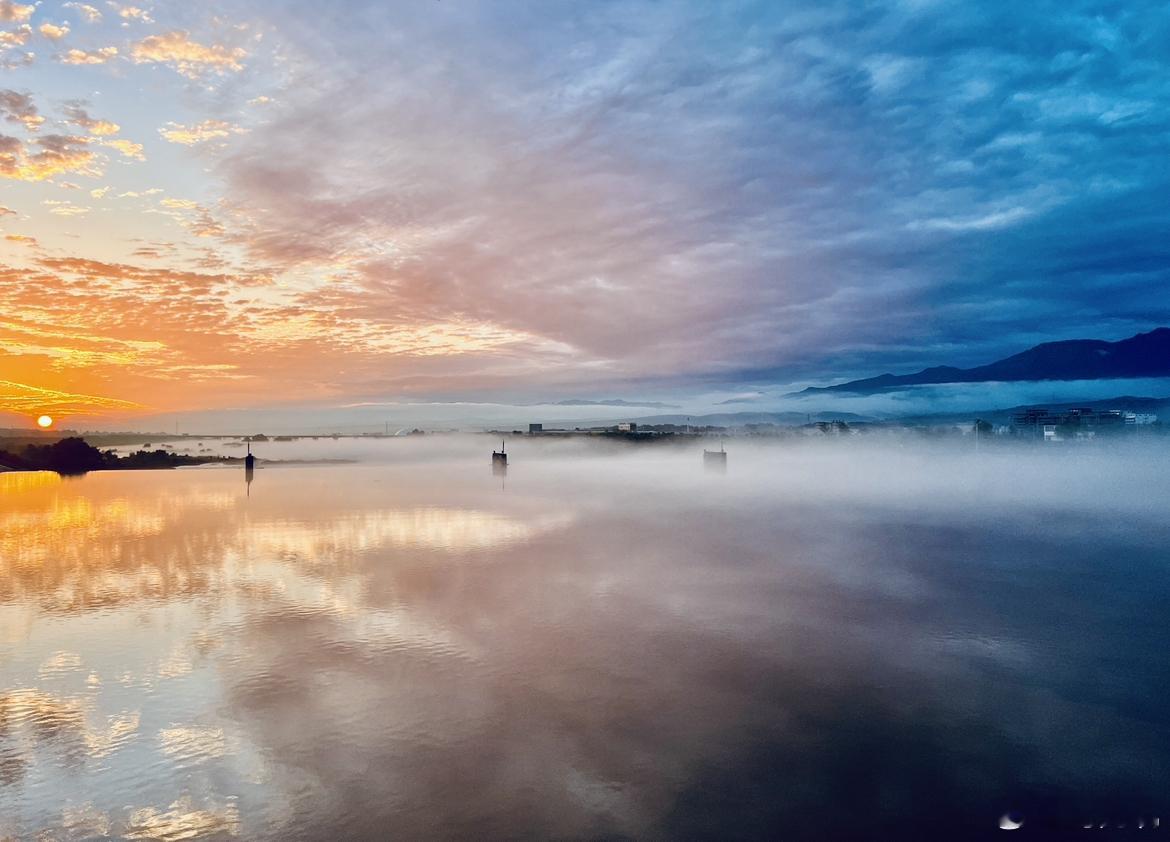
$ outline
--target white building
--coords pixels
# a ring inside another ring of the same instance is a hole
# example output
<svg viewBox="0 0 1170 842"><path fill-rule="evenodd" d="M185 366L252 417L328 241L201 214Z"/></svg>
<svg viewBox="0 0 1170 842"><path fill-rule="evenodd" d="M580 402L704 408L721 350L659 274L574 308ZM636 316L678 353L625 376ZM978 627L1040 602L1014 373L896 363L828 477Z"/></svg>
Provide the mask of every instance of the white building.
<svg viewBox="0 0 1170 842"><path fill-rule="evenodd" d="M1159 420L1157 414L1127 412L1125 415L1125 424L1128 426L1146 426L1154 424Z"/></svg>

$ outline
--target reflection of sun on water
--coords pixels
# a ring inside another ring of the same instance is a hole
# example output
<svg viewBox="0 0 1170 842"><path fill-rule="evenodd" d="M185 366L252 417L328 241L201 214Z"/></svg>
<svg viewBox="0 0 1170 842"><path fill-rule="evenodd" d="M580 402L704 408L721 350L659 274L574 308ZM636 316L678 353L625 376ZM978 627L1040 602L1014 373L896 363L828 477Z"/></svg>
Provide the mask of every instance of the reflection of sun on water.
<svg viewBox="0 0 1170 842"><path fill-rule="evenodd" d="M126 836L130 838L141 838L175 840L189 839L210 835L237 836L240 828L240 819L238 805L231 803L208 809L198 809L192 796L184 796L170 805L170 809L164 812L156 808L143 808L132 812L129 818Z"/></svg>
<svg viewBox="0 0 1170 842"><path fill-rule="evenodd" d="M30 651L16 690L0 692L0 760L7 752L30 781L53 761L71 773L127 776L140 767L175 783L177 798L142 795L139 802L98 797L60 810L66 836L174 839L240 836L242 817L233 797L219 797L211 790L187 795L184 782L191 773L266 784L273 773L246 733L225 726L216 712L192 700L214 685L217 666L238 655L231 640L239 627L283 610L328 623L338 644L404 653L427 664L483 657L475 639L450 626L427 605L370 606L368 577L347 556L392 549L460 554L512 546L570 524L575 516L568 510L509 513L453 506L376 507L363 500L359 509L310 506L298 495L267 507L241 504L236 473L229 485L218 471L150 474L94 474L79 482L48 473L0 474L0 574L9 602L33 607L27 621L9 611L0 613L0 647ZM23 837L24 826L13 823L0 786L0 839ZM305 572L303 560L327 562ZM264 598L268 592L280 598L279 606ZM224 655L207 656L219 645Z"/></svg>
<svg viewBox="0 0 1170 842"><path fill-rule="evenodd" d="M292 510L285 517L237 508L237 494L219 481L220 474L188 473L181 476L94 475L81 482L65 482L54 473L0 473L0 489L11 508L0 507L0 579L16 599L36 598L43 610L66 613L129 602L167 600L231 586L242 591L276 593L293 585L287 562L316 564L394 547L451 553L477 552L522 544L543 533L564 528L575 518L567 511L550 511L518 517L480 509L432 506L328 512ZM245 565L273 562L270 575L236 580L236 559ZM170 661L159 666L159 678L191 672L191 664ZM332 582L324 601L361 602ZM0 641L24 632L0 627Z"/></svg>
<svg viewBox="0 0 1170 842"><path fill-rule="evenodd" d="M565 525L571 519L566 516L553 516L530 523L487 512L465 509L421 508L356 513L321 523L284 523L254 524L248 534L264 551L279 554L297 554L311 557L330 550L357 551L385 546L414 546L453 551L484 549L504 544L523 542L539 532Z"/></svg>
<svg viewBox="0 0 1170 842"><path fill-rule="evenodd" d="M26 472L22 471L0 473L0 494L13 495L51 486L61 485L62 481L60 475L49 471Z"/></svg>
<svg viewBox="0 0 1170 842"><path fill-rule="evenodd" d="M117 495L103 500L77 493L78 489L65 487L60 476L51 472L12 472L0 474L0 494L8 495L13 505L23 504L24 510L0 511L0 573L9 565L39 564L49 558L85 560L88 568L98 566L103 549L116 550L125 540L160 535L192 513L200 514L229 508L235 499L230 492L210 493L195 489L179 494L161 494L143 501Z"/></svg>
<svg viewBox="0 0 1170 842"><path fill-rule="evenodd" d="M125 500L114 500L96 505L86 498L76 497L56 500L51 508L42 512L11 512L0 515L0 561L20 565L37 564L51 556L84 556L84 542L99 539L117 541L161 533L166 523L162 514L133 507ZM89 556L96 555L91 549Z"/></svg>

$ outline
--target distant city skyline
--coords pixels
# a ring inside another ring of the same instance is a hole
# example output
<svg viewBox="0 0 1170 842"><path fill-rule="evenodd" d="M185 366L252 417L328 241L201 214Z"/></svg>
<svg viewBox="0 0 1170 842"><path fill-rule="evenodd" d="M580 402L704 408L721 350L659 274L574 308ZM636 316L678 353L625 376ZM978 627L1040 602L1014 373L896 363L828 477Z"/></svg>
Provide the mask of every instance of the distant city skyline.
<svg viewBox="0 0 1170 842"><path fill-rule="evenodd" d="M30 425L48 413L62 426L288 430L383 423L384 418L451 424L791 408L790 390L936 365L978 366L1053 339L1121 339L1170 323L1167 142L1170 16L1161 4L853 3L335 3L0 3L0 426ZM936 386L904 395L832 399L844 410L883 412L1131 394L1170 395L1170 383L1142 381Z"/></svg>

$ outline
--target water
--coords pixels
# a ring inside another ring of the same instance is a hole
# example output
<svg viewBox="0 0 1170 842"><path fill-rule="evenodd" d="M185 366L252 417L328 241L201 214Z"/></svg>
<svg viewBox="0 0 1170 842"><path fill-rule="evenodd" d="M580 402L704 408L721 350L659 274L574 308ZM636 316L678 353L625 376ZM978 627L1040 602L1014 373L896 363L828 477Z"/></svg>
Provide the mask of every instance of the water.
<svg viewBox="0 0 1170 842"><path fill-rule="evenodd" d="M52 474L0 474L0 838L268 839L563 838L953 838L995 832L1005 811L1024 817L1023 831L1170 819L1164 783L1170 779L1170 657L1164 644L1170 583L1167 461L1161 451L1011 451L829 445L757 447L731 442L727 474L704 473L699 448L603 448L581 442L513 442L508 476L492 476L487 438L437 438L375 442L319 442L311 457L358 459L352 464L261 467L249 489L240 467L94 474L64 481Z"/></svg>

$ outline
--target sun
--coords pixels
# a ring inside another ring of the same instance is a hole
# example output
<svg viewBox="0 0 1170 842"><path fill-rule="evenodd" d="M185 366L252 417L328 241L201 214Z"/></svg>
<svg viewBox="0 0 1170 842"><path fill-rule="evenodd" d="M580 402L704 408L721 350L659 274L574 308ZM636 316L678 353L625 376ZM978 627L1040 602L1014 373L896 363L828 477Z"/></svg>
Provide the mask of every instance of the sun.
<svg viewBox="0 0 1170 842"><path fill-rule="evenodd" d="M53 423L53 418L48 415L41 415L37 420L37 424L42 428L49 428Z"/></svg>

